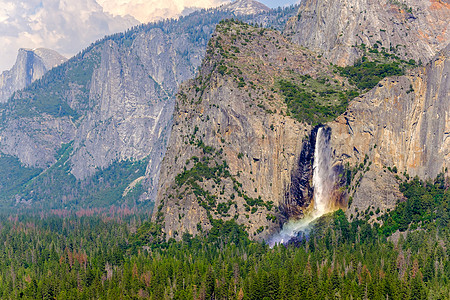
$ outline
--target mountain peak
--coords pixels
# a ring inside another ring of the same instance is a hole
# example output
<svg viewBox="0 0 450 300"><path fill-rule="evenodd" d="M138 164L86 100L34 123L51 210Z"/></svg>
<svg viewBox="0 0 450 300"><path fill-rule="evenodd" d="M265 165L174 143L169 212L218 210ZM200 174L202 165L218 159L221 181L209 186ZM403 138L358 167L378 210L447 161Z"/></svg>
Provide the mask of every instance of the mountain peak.
<svg viewBox="0 0 450 300"><path fill-rule="evenodd" d="M0 76L0 103L6 102L11 95L16 91L22 89L43 76L47 71L60 64L66 61L67 59L54 50L43 48L37 48L33 49L25 48L20 48L18 51L17 59L12 69L4 71Z"/></svg>
<svg viewBox="0 0 450 300"><path fill-rule="evenodd" d="M35 54L41 58L44 64L48 70L60 64L61 64L67 60L67 58L62 55L54 50L45 48L36 48L32 50Z"/></svg>
<svg viewBox="0 0 450 300"><path fill-rule="evenodd" d="M245 15L255 14L269 11L271 9L270 8L263 4L257 1L251 0L237 0L225 5L223 5L223 9L233 11L238 14Z"/></svg>
<svg viewBox="0 0 450 300"><path fill-rule="evenodd" d="M34 54L37 58L41 60L47 70L49 70L54 67L60 64L61 64L67 60L67 58L60 54L56 51L51 49L45 48L32 48L34 49L26 48L20 48L18 51L18 60L21 55L25 55L29 53L30 53Z"/></svg>

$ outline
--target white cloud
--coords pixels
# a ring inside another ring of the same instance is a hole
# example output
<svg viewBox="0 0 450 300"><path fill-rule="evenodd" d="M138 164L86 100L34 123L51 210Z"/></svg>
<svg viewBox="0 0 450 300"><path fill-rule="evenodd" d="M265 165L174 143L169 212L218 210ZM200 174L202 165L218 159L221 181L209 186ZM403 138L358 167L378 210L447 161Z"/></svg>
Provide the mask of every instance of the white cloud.
<svg viewBox="0 0 450 300"><path fill-rule="evenodd" d="M98 3L101 4L106 11L114 15L123 15L128 14L133 16L141 22L146 22L179 16L186 8L196 7L197 8L208 8L217 6L230 1L228 0L98 0Z"/></svg>
<svg viewBox="0 0 450 300"><path fill-rule="evenodd" d="M94 0L0 0L0 40L2 47L0 47L0 71L10 68L14 63L19 48L31 48L44 47L53 49L66 56L70 56L80 51L94 41L108 34L121 31L139 23L136 19L130 16L115 16L104 11L102 7Z"/></svg>

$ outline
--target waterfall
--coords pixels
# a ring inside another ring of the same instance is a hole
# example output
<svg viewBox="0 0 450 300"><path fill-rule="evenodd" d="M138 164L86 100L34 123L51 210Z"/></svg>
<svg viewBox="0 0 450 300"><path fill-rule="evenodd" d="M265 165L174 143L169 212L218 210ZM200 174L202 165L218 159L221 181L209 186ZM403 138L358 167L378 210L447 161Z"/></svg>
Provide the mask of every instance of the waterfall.
<svg viewBox="0 0 450 300"><path fill-rule="evenodd" d="M295 237L302 232L307 234L309 232L310 224L315 220L334 209L333 202L333 191L336 180L336 175L332 167L332 154L330 144L330 130L323 127L320 127L317 132L314 153L313 170L312 183L314 191L313 194L313 208L306 212L304 217L299 220L292 219L285 223L282 230L279 233L272 237L269 243L272 246L278 243L287 243L291 238Z"/></svg>
<svg viewBox="0 0 450 300"><path fill-rule="evenodd" d="M329 132L324 132L324 128L320 127L317 133L314 157L313 176L314 198L314 206L313 215L319 217L331 210L331 203L333 189L335 182L335 178L331 163L331 148L329 144L330 136Z"/></svg>

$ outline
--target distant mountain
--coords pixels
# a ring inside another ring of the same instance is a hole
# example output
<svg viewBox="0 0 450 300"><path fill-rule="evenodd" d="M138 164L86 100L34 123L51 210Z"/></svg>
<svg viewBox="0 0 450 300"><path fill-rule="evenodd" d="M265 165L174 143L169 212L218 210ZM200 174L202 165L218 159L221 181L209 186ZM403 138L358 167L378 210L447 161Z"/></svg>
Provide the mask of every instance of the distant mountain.
<svg viewBox="0 0 450 300"><path fill-rule="evenodd" d="M269 12L270 8L259 2L251 0L237 0L222 6L222 9L226 9L233 12L238 14L245 15L258 14L262 12Z"/></svg>
<svg viewBox="0 0 450 300"><path fill-rule="evenodd" d="M24 88L43 76L46 72L67 60L66 58L55 51L50 49L41 48L35 49L25 49L19 49L16 61L13 67L9 70L3 72L0 76L0 102L6 102L8 99L14 92Z"/></svg>
<svg viewBox="0 0 450 300"><path fill-rule="evenodd" d="M201 10L175 20L167 20L134 27L126 32L107 37L97 42L65 63L53 69L23 91L17 92L13 98L1 108L0 140L0 165L5 176L0 181L0 186L10 187L1 191L2 203L8 206L25 203L34 207L61 208L92 207L127 204L131 206L155 200L160 166L172 128L172 114L179 85L186 80L194 77L203 58L208 41L219 21L226 18L237 18L271 27L283 28L287 20L294 15L296 7L268 11L266 7L252 1L240 1L215 9ZM233 7L247 14L243 15L234 11Z"/></svg>

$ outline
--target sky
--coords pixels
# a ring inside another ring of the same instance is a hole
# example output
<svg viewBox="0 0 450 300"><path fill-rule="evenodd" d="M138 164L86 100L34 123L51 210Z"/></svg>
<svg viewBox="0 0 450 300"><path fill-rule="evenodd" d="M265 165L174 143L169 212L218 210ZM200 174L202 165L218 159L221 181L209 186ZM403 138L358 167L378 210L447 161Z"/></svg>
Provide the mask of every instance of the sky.
<svg viewBox="0 0 450 300"><path fill-rule="evenodd" d="M230 0L0 0L0 72L11 68L15 61L19 48L37 48L41 47L53 49L69 58L103 36L125 30L142 22L144 23L170 17L178 17L186 8L206 8L218 6ZM276 7L296 3L298 0L262 0L261 2L270 7Z"/></svg>

